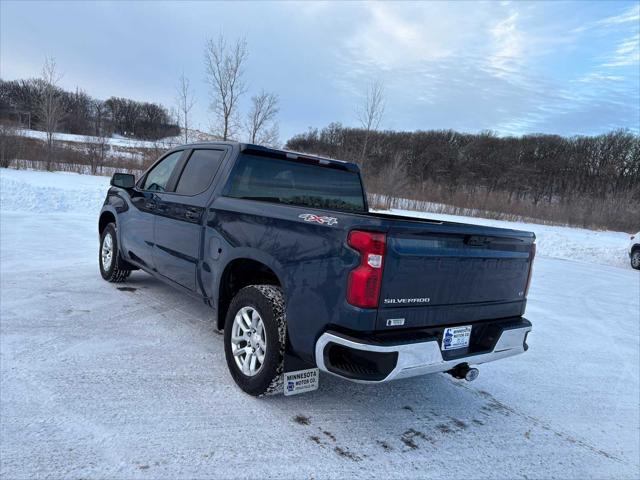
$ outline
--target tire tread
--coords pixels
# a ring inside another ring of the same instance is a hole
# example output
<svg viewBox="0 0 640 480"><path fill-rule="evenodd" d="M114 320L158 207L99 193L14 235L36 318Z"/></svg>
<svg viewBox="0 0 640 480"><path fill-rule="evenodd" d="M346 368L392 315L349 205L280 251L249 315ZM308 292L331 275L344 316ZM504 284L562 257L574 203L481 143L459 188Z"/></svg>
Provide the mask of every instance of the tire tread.
<svg viewBox="0 0 640 480"><path fill-rule="evenodd" d="M239 299L255 297L256 292L268 303L277 331L278 350L276 356L276 364L271 378L265 379L262 387L243 385L244 381L241 375L235 371L233 361L229 359L229 346L227 342L231 335L225 331L225 352L227 356L227 363L237 385L247 393L259 397L281 393L283 389L284 356L286 341L286 315L285 301L282 289L278 286L261 284L247 286L238 291L231 303L225 323L225 330L230 331L235 313L244 305Z"/></svg>
<svg viewBox="0 0 640 480"><path fill-rule="evenodd" d="M100 240L99 257L99 262L102 278L111 283L123 283L130 275L132 270L127 268L123 268L124 261L120 257L119 245L117 239L117 231L114 223L109 223L102 232ZM114 248L112 264L112 269L106 273L103 269L101 257L102 243L104 236L108 230L112 230L109 232L112 236Z"/></svg>

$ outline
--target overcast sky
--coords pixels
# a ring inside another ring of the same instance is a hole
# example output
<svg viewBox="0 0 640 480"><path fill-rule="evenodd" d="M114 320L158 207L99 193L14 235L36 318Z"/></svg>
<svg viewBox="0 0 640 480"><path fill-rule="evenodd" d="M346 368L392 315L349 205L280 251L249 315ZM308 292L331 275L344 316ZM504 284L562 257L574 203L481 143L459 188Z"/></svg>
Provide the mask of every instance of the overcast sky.
<svg viewBox="0 0 640 480"><path fill-rule="evenodd" d="M278 94L281 102L280 125L282 141L311 127L321 127L333 121L356 126L355 106L371 80L380 78L386 86L387 108L381 127L387 129L454 129L467 132L493 130L502 135L541 132L569 135L599 133L620 127L640 131L640 2L519 2L317 3L93 2L37 2L1 0L0 5L0 75L3 80L38 76L45 56L53 56L64 74L62 86L69 89L78 87L99 98L119 96L174 105L176 81L183 70L191 80L198 100L195 122L202 131L210 127L209 98L205 82L203 52L206 40L223 32L229 39L245 35L250 54L245 75L249 88L243 109L250 95L263 88Z"/></svg>

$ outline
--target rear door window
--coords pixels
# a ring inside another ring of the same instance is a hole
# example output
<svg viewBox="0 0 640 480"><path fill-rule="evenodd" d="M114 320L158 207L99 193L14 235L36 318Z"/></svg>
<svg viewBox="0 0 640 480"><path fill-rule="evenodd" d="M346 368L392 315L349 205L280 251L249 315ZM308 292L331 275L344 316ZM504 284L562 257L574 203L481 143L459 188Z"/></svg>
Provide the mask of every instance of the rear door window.
<svg viewBox="0 0 640 480"><path fill-rule="evenodd" d="M159 162L147 175L143 187L144 190L158 191L162 192L166 191L169 181L178 161L182 155L184 151L178 151L169 155Z"/></svg>
<svg viewBox="0 0 640 480"><path fill-rule="evenodd" d="M196 149L192 153L181 175L176 188L176 193L187 195L195 195L204 192L210 185L221 163L224 154L224 150Z"/></svg>
<svg viewBox="0 0 640 480"><path fill-rule="evenodd" d="M313 207L314 208L356 211L360 212L365 211L364 195L359 174L351 171L317 165L266 157L242 154L239 159L225 188L225 195L231 197Z"/></svg>

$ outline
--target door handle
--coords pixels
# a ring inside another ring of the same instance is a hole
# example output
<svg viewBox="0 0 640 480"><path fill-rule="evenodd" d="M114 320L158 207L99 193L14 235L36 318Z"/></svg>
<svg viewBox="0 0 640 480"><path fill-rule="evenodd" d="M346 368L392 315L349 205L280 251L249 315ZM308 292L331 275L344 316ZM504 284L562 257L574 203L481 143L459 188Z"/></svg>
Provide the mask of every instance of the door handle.
<svg viewBox="0 0 640 480"><path fill-rule="evenodd" d="M145 204L145 208L146 208L149 210L155 210L157 207L157 203L153 202L150 201Z"/></svg>
<svg viewBox="0 0 640 480"><path fill-rule="evenodd" d="M195 220L200 218L200 213L198 210L192 209L187 209L185 213L185 215L188 219Z"/></svg>

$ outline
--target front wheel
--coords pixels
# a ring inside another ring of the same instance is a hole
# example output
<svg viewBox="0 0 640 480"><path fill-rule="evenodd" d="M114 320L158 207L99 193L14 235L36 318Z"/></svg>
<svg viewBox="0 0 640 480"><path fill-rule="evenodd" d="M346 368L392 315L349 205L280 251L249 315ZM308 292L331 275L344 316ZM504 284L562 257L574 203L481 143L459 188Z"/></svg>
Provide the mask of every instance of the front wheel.
<svg viewBox="0 0 640 480"><path fill-rule="evenodd" d="M227 313L224 330L224 343L226 360L231 374L237 385L246 393L256 396L277 393L282 390L282 382L286 327L284 298L280 287L269 285L253 285L241 289L233 299Z"/></svg>
<svg viewBox="0 0 640 480"><path fill-rule="evenodd" d="M640 270L640 248L636 248L632 253L631 258L631 264L632 268Z"/></svg>
<svg viewBox="0 0 640 480"><path fill-rule="evenodd" d="M117 283L124 281L131 274L131 269L125 268L124 263L120 257L119 253L115 226L113 223L109 223L102 232L100 239L99 261L100 271L102 278L110 282Z"/></svg>

